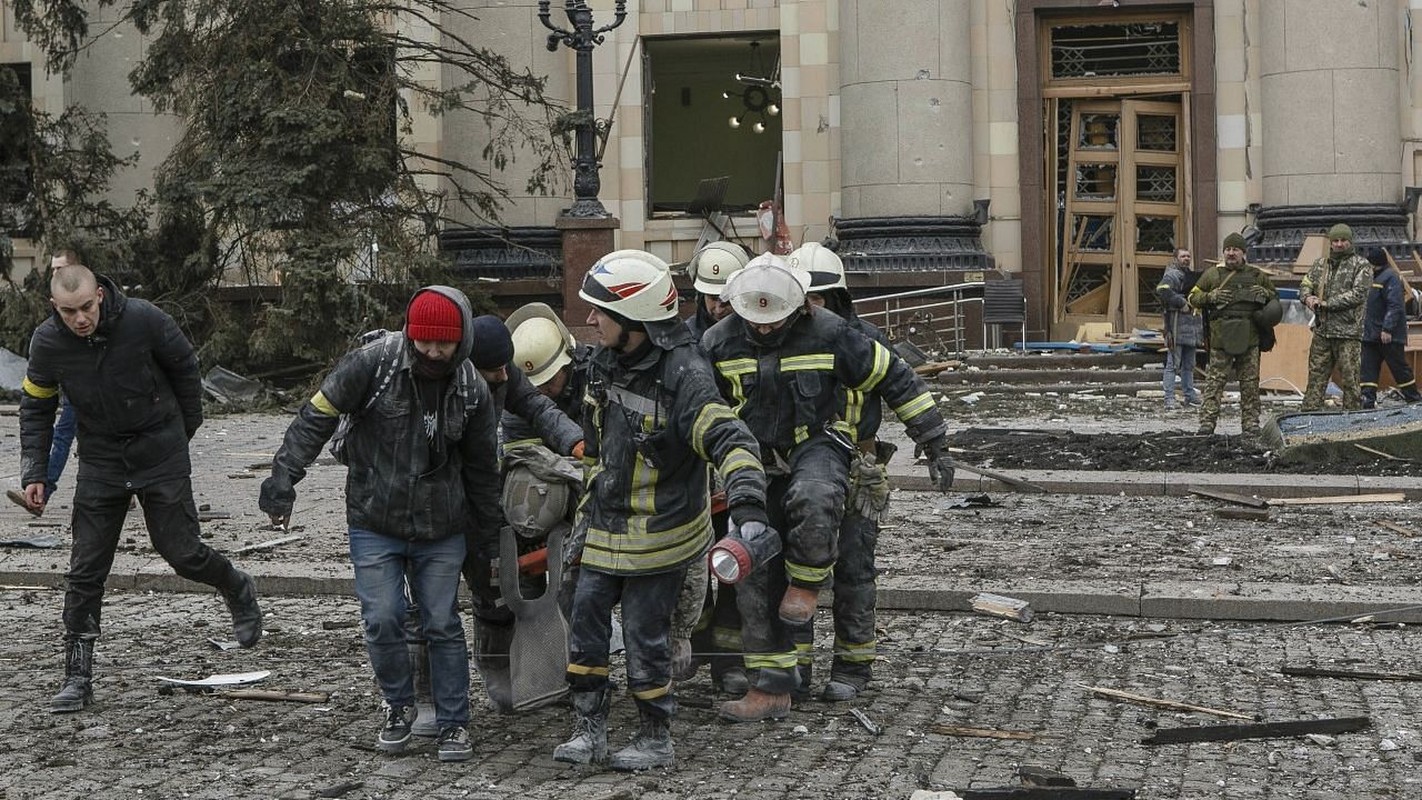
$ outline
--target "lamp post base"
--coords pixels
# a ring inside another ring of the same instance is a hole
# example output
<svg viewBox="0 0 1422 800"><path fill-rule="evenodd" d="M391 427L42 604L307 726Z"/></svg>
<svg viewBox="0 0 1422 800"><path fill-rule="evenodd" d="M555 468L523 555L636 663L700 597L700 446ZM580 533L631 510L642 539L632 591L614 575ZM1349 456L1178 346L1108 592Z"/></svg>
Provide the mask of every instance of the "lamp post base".
<svg viewBox="0 0 1422 800"><path fill-rule="evenodd" d="M555 224L562 235L562 279L563 319L570 328L584 327L591 305L577 296L585 276L598 259L615 250L615 232L620 226L620 219L607 215L592 217L578 216L573 208L559 216Z"/></svg>

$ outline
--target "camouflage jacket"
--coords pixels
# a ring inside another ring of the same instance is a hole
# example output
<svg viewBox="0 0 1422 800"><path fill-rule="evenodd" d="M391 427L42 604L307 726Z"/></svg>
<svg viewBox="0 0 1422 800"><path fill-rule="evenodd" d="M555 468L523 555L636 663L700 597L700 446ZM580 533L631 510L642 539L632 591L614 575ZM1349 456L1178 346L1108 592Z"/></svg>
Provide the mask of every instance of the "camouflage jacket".
<svg viewBox="0 0 1422 800"><path fill-rule="evenodd" d="M1329 256L1315 260L1300 286L1300 299L1306 301L1309 296L1319 297L1320 303L1315 310L1316 322L1314 328L1315 334L1331 338L1362 339L1366 300L1372 283L1373 271L1367 260L1355 253L1351 253L1336 261Z"/></svg>

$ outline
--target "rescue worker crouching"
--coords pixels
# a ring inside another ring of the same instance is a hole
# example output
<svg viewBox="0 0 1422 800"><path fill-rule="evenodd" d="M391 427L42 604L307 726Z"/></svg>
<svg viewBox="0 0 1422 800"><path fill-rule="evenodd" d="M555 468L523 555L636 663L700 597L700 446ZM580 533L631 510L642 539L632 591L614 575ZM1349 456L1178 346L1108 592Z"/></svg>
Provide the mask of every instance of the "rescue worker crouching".
<svg viewBox="0 0 1422 800"><path fill-rule="evenodd" d="M783 552L764 569L758 569L736 587L747 669L755 671L755 683L744 698L722 704L718 713L724 719L737 722L785 717L797 682L793 627L807 623L814 614L819 589L829 580L837 555L837 538L848 489L853 430L838 414L843 391L877 392L887 400L912 437L930 455L929 472L941 489L951 487L953 467L946 451L946 427L931 394L917 375L884 347L852 329L844 319L806 305L808 276L768 253L758 257L729 280L725 292L737 314L711 328L701 342L715 369L722 394L756 437L770 481L767 507L773 511L772 526L784 536Z"/></svg>
<svg viewBox="0 0 1422 800"><path fill-rule="evenodd" d="M755 439L718 396L713 374L686 327L676 319L677 294L665 261L640 251L620 251L604 257L587 273L579 296L594 306L587 321L597 329L598 347L591 358L583 418L589 465L577 526L586 530L582 561L573 598L571 655L567 671L574 709L574 735L554 750L554 759L574 763L608 763L614 769L631 770L670 765L675 759L669 721L677 709L672 688L669 633L672 610L689 562L704 558L712 538L705 461L714 464L726 488L735 525L765 525L765 477ZM608 757L609 651L612 607L622 603L628 686L642 719L639 732L627 747Z"/></svg>

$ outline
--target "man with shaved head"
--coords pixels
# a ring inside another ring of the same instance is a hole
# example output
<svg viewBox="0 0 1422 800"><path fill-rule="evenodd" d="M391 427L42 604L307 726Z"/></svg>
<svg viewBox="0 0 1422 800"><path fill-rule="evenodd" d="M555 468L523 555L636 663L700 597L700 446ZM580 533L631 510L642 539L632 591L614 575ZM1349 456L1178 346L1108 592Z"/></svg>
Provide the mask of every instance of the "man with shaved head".
<svg viewBox="0 0 1422 800"><path fill-rule="evenodd" d="M21 480L27 507L42 511L54 418L62 390L78 417L79 465L72 520L72 542L63 613L66 676L62 688L51 700L52 713L80 711L90 703L94 644L99 635L103 593L131 499L138 498L154 549L183 577L215 587L222 593L231 612L236 640L244 647L255 646L262 633L262 618L252 578L202 542L192 490L188 442L202 423L201 386L196 353L171 316L144 300L126 297L110 279L93 273L74 249L60 248L52 254L50 291L53 314L33 332L20 406Z"/></svg>

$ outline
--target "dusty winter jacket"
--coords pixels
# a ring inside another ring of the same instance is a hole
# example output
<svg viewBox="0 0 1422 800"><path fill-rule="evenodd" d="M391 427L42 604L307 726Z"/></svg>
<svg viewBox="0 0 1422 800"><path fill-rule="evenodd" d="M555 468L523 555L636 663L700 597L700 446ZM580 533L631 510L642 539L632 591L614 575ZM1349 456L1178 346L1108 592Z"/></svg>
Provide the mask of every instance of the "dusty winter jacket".
<svg viewBox="0 0 1422 800"><path fill-rule="evenodd" d="M1278 295L1272 281L1262 269L1243 262L1238 268L1232 268L1225 264L1219 264L1205 271L1187 296L1190 306L1209 312L1210 346L1212 350L1223 350L1234 355L1241 355L1250 349L1259 347L1259 334L1252 315Z"/></svg>
<svg viewBox="0 0 1422 800"><path fill-rule="evenodd" d="M85 339L75 335L55 313L36 328L31 339L27 372L21 386L20 415L21 485L45 482L54 420L61 389L66 393L77 414L79 479L135 489L191 474L188 441L202 423L201 382L196 353L171 316L144 300L126 297L109 278L95 276L104 295L96 331Z"/></svg>
<svg viewBox="0 0 1422 800"><path fill-rule="evenodd" d="M347 464L346 503L348 526L404 540L434 540L463 533L473 553L491 555L501 521L495 414L487 384L467 357L472 346L466 334L456 353L457 368L448 377L437 409L428 410L438 432L433 444L426 434L426 419L411 371L414 363L413 347L404 333L391 333L345 355L326 376L319 391L300 409L274 459L271 482L278 496L289 496L336 429L343 413L353 421L343 441L344 459ZM473 319L467 298L458 290L436 286L422 291L436 291L455 301L461 310L465 332Z"/></svg>
<svg viewBox="0 0 1422 800"><path fill-rule="evenodd" d="M1321 302L1315 310L1316 322L1313 333L1326 337L1361 339L1363 331L1364 307L1372 281L1372 267L1365 258L1353 252L1336 259L1330 256L1316 259L1300 285L1300 299L1305 300L1310 296L1317 296Z"/></svg>
<svg viewBox="0 0 1422 800"><path fill-rule="evenodd" d="M1380 342L1380 334L1385 331L1391 334L1392 343L1405 344L1407 340L1408 326L1404 310L1404 283L1399 273L1388 264L1375 268L1366 304L1363 337L1363 341Z"/></svg>
<svg viewBox="0 0 1422 800"><path fill-rule="evenodd" d="M762 456L769 462L772 450L788 462L791 451L814 438L835 434L852 440L856 435L854 428L841 414L842 390L881 395L904 425L913 441L923 443L945 436L946 426L927 387L905 362L883 345L856 331L842 318L824 309L814 309L795 320L778 348L763 348L754 343L742 318L734 316L721 321L704 335L702 346L715 369L721 391L761 444Z"/></svg>
<svg viewBox="0 0 1422 800"><path fill-rule="evenodd" d="M608 348L597 348L590 361L583 419L589 468L580 513L587 532L581 567L612 574L647 574L671 571L703 555L712 540L707 463L715 465L733 512L741 505L764 507L766 482L755 439L720 399L711 370L683 325L676 321L654 335L654 342L627 354Z"/></svg>
<svg viewBox="0 0 1422 800"><path fill-rule="evenodd" d="M1160 283L1156 286L1156 292L1164 307L1164 324L1166 337L1174 346L1197 347L1204 343L1203 319L1187 304L1187 295L1200 275L1173 262L1166 269Z"/></svg>
<svg viewBox="0 0 1422 800"><path fill-rule="evenodd" d="M512 420L515 435L522 439L537 439L550 449L561 455L569 455L576 444L583 439L583 433L574 415L567 413L553 400L541 394L519 367L511 363L506 366L508 379L491 390L496 416L504 427L503 441L512 441L509 426Z"/></svg>
<svg viewBox="0 0 1422 800"><path fill-rule="evenodd" d="M587 382L588 361L592 351L591 345L579 345L574 350L569 377L561 393L550 401L575 425L577 437L567 444L569 448L585 437L580 425L582 412L584 390ZM515 415L510 408L505 408L501 423L501 440L506 448L526 444L540 443L552 449L557 449L540 430L520 416ZM562 430L562 422L557 426Z"/></svg>

